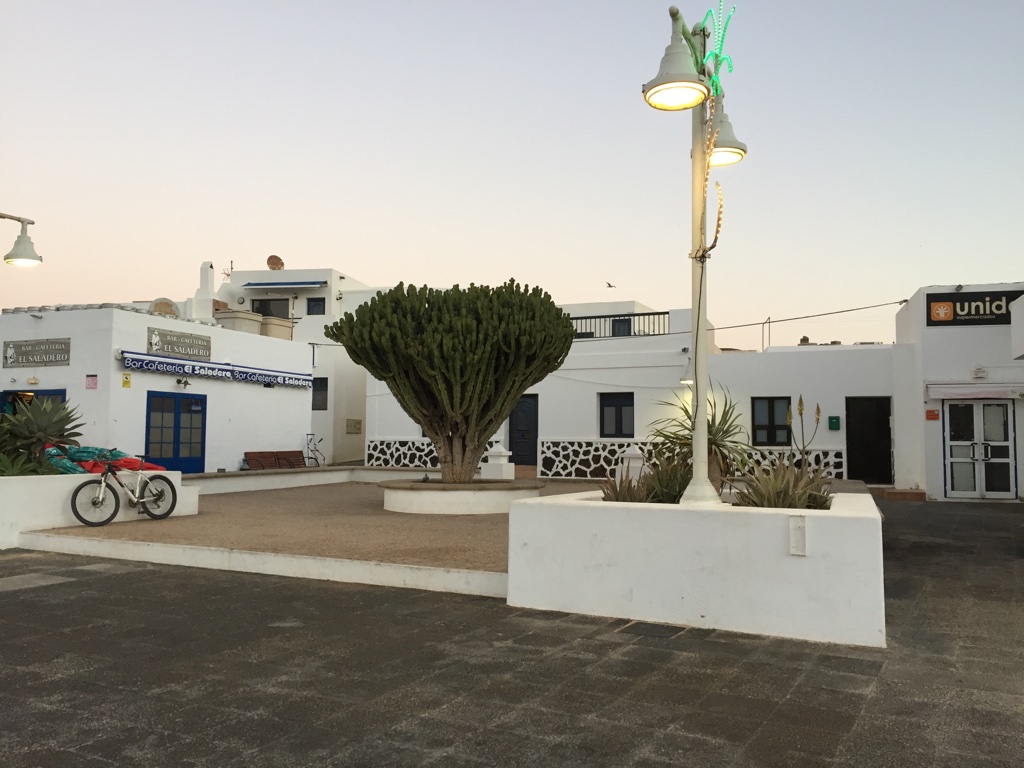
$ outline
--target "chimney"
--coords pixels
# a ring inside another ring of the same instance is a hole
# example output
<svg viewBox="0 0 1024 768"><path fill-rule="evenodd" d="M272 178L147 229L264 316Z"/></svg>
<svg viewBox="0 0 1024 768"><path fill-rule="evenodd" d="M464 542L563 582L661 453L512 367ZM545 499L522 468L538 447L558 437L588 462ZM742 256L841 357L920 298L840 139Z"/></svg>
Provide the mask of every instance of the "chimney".
<svg viewBox="0 0 1024 768"><path fill-rule="evenodd" d="M214 283L214 268L212 262L207 261L201 264L199 287L193 298L192 307L192 319L213 319Z"/></svg>

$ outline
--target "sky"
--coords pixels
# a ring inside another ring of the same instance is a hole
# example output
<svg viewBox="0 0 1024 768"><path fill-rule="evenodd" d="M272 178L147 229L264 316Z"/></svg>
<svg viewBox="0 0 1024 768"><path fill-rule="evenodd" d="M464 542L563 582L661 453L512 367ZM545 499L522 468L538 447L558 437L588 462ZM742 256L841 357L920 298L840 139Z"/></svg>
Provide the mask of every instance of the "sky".
<svg viewBox="0 0 1024 768"><path fill-rule="evenodd" d="M261 269L273 253L290 268L332 267L372 286L498 284L510 278L546 289L558 303L634 300L661 311L690 305L690 115L655 111L642 101L641 84L654 77L671 31L666 0L435 0L431 1L191 0L0 0L5 32L0 56L0 211L37 221L28 231L44 264L28 270L0 264L0 307L189 298L197 289L200 262L212 260L216 269ZM761 322L898 301L924 286L1023 281L1024 127L1024 0L920 0L841 2L740 0L723 46L736 67L723 77L728 115L750 153L742 163L712 172L726 195L723 234L708 267L708 315L717 327L754 323L755 327L717 332L719 346L761 349ZM772 324L771 343L893 341L895 305L843 315ZM15 222L0 220L0 253L6 253L19 231ZM678 4L688 25L699 23L711 4Z"/></svg>

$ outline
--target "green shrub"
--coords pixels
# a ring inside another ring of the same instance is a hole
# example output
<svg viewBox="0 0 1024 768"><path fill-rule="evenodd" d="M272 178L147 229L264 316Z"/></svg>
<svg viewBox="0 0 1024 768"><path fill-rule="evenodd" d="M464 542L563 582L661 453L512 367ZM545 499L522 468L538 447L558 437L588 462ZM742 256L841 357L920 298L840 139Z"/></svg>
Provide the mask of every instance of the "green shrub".
<svg viewBox="0 0 1024 768"><path fill-rule="evenodd" d="M831 479L821 470L810 466L780 465L768 468L754 467L745 474L743 487L737 490L735 497L737 503L744 506L768 508L805 509L829 509L831 497Z"/></svg>
<svg viewBox="0 0 1024 768"><path fill-rule="evenodd" d="M791 449L787 459L767 469L753 465L744 473L743 485L736 490L735 499L738 504L752 507L798 509L829 509L831 504L831 480L824 467L814 467L810 461L809 446L816 435L821 417L820 404L815 408L815 428L810 440L806 439L804 427L804 405L802 394L798 400L798 416L800 423L800 444L799 451ZM792 427L793 418L791 409L787 414L787 425Z"/></svg>
<svg viewBox="0 0 1024 768"><path fill-rule="evenodd" d="M692 477L692 468L686 461L663 460L653 463L649 463L639 477L634 480L626 467L614 477L605 479L600 483L604 501L677 504L681 498Z"/></svg>
<svg viewBox="0 0 1024 768"><path fill-rule="evenodd" d="M32 461L27 454L20 454L12 457L6 454L0 453L0 476L28 476L54 474L57 472L48 461L38 464Z"/></svg>
<svg viewBox="0 0 1024 768"><path fill-rule="evenodd" d="M0 465L0 474L33 474L26 469L31 466L36 474L50 474L52 467L44 455L48 445L55 446L63 452L67 446L78 446L77 438L82 434L76 430L82 426L77 411L65 405L49 399L34 398L27 403L19 404L17 413L0 416L0 454L8 460Z"/></svg>
<svg viewBox="0 0 1024 768"><path fill-rule="evenodd" d="M727 389L723 391L721 398L708 400L708 442L709 476L716 489L721 491L723 478L740 471L746 464L746 454L750 447L747 432L740 422L741 416ZM678 415L653 421L651 436L655 441L652 451L656 460L689 463L692 457L693 419L691 404L678 397L676 403L659 400L659 404L678 408Z"/></svg>

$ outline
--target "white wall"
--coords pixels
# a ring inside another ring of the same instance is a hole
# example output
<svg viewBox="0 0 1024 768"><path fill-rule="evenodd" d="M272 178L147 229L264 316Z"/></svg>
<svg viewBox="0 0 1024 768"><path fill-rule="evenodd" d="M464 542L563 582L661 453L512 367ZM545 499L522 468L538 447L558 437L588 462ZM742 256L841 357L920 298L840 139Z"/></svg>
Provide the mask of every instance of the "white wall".
<svg viewBox="0 0 1024 768"><path fill-rule="evenodd" d="M885 647L885 619L880 515L869 494L839 494L828 511L756 509L730 506L689 508L683 505L627 504L602 502L597 492L513 502L510 512L508 602L514 606L728 630L824 642ZM804 522L806 555L791 554L792 521Z"/></svg>
<svg viewBox="0 0 1024 768"><path fill-rule="evenodd" d="M218 297L232 308L250 309L252 300L264 298L290 298L293 323L292 341L306 349L307 367L312 366L314 376L328 378L328 409L311 413L310 430L315 436L327 462L342 462L362 459L364 454L366 394L364 370L352 362L347 353L324 335L324 325L330 325L372 297L377 290L349 276L332 269L295 269L236 271L218 290ZM297 282L302 281L325 282L321 288L244 288L250 282ZM307 298L325 298L325 315L306 315ZM349 421L360 424L360 432L349 433Z"/></svg>
<svg viewBox="0 0 1024 768"><path fill-rule="evenodd" d="M897 341L913 346L913 356L901 363L911 366L906 388L908 402L914 405L909 422L908 448L916 440L919 457L912 466L904 466L906 474L896 480L899 487L912 487L916 484L925 489L929 499L941 500L945 499L945 466L943 420L925 420L925 410L936 410L943 414L944 398L935 394L939 387L947 387L947 399L1014 398L1017 468L1016 485L1019 496L1024 485L1024 400L1019 396L1024 390L1024 360L1014 360L1012 344L1012 312L1021 299L1010 305L1011 324L972 326L927 326L927 294L956 293L956 285L939 285L920 288L896 315ZM961 285L963 294L990 292L994 294L1010 290L1024 290L1024 283ZM984 371L984 378L976 378L973 372L977 367Z"/></svg>
<svg viewBox="0 0 1024 768"><path fill-rule="evenodd" d="M892 361L893 349L891 345L830 346L769 348L765 353L726 353L709 358L710 377L716 388L725 387L742 415L742 422L749 434L751 427L751 397L790 397L794 415L793 430L798 441L800 432L796 408L798 397L803 394L805 406L805 433L808 441L814 430L814 412L816 404L820 404L822 411L821 424L810 448L816 450L846 450L846 396L861 396L891 397L893 393ZM828 416L840 416L840 428L837 432L828 430Z"/></svg>
<svg viewBox="0 0 1024 768"><path fill-rule="evenodd" d="M22 532L56 528L82 526L71 510L71 496L78 486L95 475L58 475L54 476L0 477L0 550L20 546L19 537ZM182 487L180 472L160 472L170 480L177 490L177 500L172 517L198 514L198 502L199 492L197 488ZM128 522L142 520L158 523L129 507L122 492L120 511L111 523Z"/></svg>

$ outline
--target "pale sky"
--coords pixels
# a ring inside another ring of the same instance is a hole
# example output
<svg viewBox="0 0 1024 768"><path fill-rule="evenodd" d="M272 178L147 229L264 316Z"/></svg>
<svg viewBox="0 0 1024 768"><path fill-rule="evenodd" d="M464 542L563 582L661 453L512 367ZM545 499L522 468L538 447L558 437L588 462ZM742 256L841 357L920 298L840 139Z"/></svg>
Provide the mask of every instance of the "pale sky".
<svg viewBox="0 0 1024 768"><path fill-rule="evenodd" d="M212 260L216 268L259 269L275 253L291 268L333 267L371 285L501 283L510 277L546 288L558 303L633 299L658 309L689 306L690 117L652 110L641 98L641 84L655 75L670 32L667 0L368 1L0 0L4 33L0 52L0 211L37 220L29 232L45 263L31 271L0 265L0 307L189 297L195 292L201 261ZM925 285L1024 281L1024 148L1020 139L1024 125L1024 0L920 0L841 2L740 0L724 43L736 70L723 78L729 116L750 154L741 164L712 173L726 191L725 224L709 270L709 317L720 327L900 300ZM814 341L892 341L895 306L772 327L772 343L791 344L806 333ZM721 346L761 348L761 329L718 332ZM0 221L0 254L7 252L19 232L16 222ZM700 21L710 4L678 3L689 26Z"/></svg>

